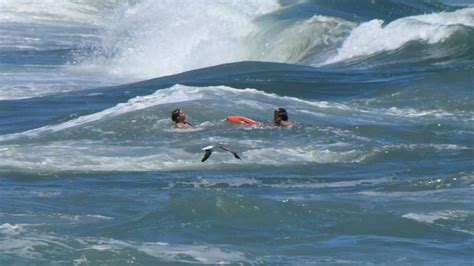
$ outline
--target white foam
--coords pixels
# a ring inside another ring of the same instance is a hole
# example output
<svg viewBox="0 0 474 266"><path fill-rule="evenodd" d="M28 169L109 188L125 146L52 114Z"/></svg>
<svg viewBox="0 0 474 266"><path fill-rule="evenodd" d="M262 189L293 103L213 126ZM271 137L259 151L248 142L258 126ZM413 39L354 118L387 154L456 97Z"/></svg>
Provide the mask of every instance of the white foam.
<svg viewBox="0 0 474 266"><path fill-rule="evenodd" d="M444 211L440 211L425 213L409 213L402 215L402 217L420 222L433 224L437 221L442 220L453 220L465 218L474 215L474 212L470 211L460 210L448 210Z"/></svg>
<svg viewBox="0 0 474 266"><path fill-rule="evenodd" d="M245 60L247 57L244 43L244 39L255 27L253 20L259 16L279 8L278 1L274 0L262 0L258 1L248 0L237 1L215 0L188 1L182 0L143 0L134 5L126 6L109 19L102 42L101 50L105 53L83 63L82 68L97 71L105 70L115 75L141 79L167 75L218 64Z"/></svg>
<svg viewBox="0 0 474 266"><path fill-rule="evenodd" d="M29 239L13 239L15 238L0 238L0 254L8 254L25 258L34 258L39 254L34 251L34 247L38 244L38 241L33 240ZM43 242L40 246L47 246Z"/></svg>
<svg viewBox="0 0 474 266"><path fill-rule="evenodd" d="M97 24L101 24L104 9L113 7L116 1L112 0L93 1L87 0L70 1L66 0L59 1L55 0L2 0L0 3L0 22L29 23L64 24L65 23Z"/></svg>
<svg viewBox="0 0 474 266"><path fill-rule="evenodd" d="M150 256L169 262L194 263L211 264L225 264L243 262L249 262L244 253L237 251L229 250L219 246L205 245L187 245L173 244L161 242L139 242L116 240L118 239L88 237L78 238L76 237L72 238L66 235L57 235L53 233L42 233L38 231L32 231L24 235L10 234L6 237L0 238L0 253L31 259L42 259L44 255L42 251L54 248L58 252L65 251L69 252L74 251L80 251L81 257L73 261L76 263L87 262L88 258L86 254L82 254L84 250L95 250L99 252L107 251L118 252L131 249L148 254ZM4 224L0 226L1 234L4 230L15 231L17 226L9 224ZM69 247L69 243L74 244Z"/></svg>
<svg viewBox="0 0 474 266"><path fill-rule="evenodd" d="M446 220L449 218L446 214L440 213L431 213L425 214L407 213L409 214L404 214L402 217L414 220L420 222L429 223L433 223L438 220L442 219Z"/></svg>
<svg viewBox="0 0 474 266"><path fill-rule="evenodd" d="M280 184L272 185L272 187L287 188L335 188L352 187L370 185L380 184L389 182L393 181L391 177L383 177L385 178L371 179L363 179L359 180L341 181L332 182L312 183L302 183L290 184L292 183L286 184Z"/></svg>
<svg viewBox="0 0 474 266"><path fill-rule="evenodd" d="M9 235L4 238L0 238L0 253L24 258L33 259L42 258L42 251L46 249L51 246L54 246L55 249L73 249L64 243L64 238L57 237L53 234L44 234L33 231L20 234Z"/></svg>
<svg viewBox="0 0 474 266"><path fill-rule="evenodd" d="M115 106L96 113L79 117L60 124L50 125L19 133L0 135L0 141L7 141L23 137L27 137L32 138L44 133L52 133L90 123L101 120L105 120L113 117L159 105L214 99L218 99L221 101L227 99L232 99L232 103L235 104L235 98L246 98L241 101L241 105L251 108L255 108L256 106L260 109L272 110L280 103L285 102L288 109L293 109L295 113L304 106L322 108L331 108L337 111L351 111L349 106L336 103L332 104L325 102L303 100L295 97L280 96L272 93L267 93L253 89L236 89L224 86L198 87L194 87L179 85L175 85L167 89L158 90L152 94L133 98L124 103L120 103ZM199 131L211 124L205 122L191 129L178 132L186 132ZM259 99L259 106L254 104L253 98ZM156 123L162 123L167 120L160 120ZM304 110L300 112L309 112Z"/></svg>
<svg viewBox="0 0 474 266"><path fill-rule="evenodd" d="M462 146L454 144L396 144L392 145L383 145L381 149L382 150L374 150L378 152L389 150L413 150L417 151L425 149L434 149L438 151L453 150L469 150L470 148L466 146Z"/></svg>
<svg viewBox="0 0 474 266"><path fill-rule="evenodd" d="M367 197L394 198L420 198L432 196L436 195L445 191L447 190L438 189L440 190L436 190L414 191L400 191L394 192L372 191L363 191L357 193L359 194Z"/></svg>
<svg viewBox="0 0 474 266"><path fill-rule="evenodd" d="M74 260L73 263L74 266L89 265L90 265L90 263L85 255L83 255L79 258Z"/></svg>
<svg viewBox="0 0 474 266"><path fill-rule="evenodd" d="M23 136L34 137L41 133L50 132L56 132L99 120L117 116L126 113L141 110L153 106L163 104L184 102L186 101L195 100L203 97L203 95L199 93L199 88L195 87L189 87L178 85L176 85L171 88L157 91L151 95L143 96L139 96L131 99L125 103L120 103L113 107L99 112L84 116L56 125L50 125L24 132L5 135L0 136L0 141L11 140Z"/></svg>
<svg viewBox="0 0 474 266"><path fill-rule="evenodd" d="M244 253L237 251L225 250L218 246L200 245L183 245L160 242L147 242L141 243L129 241L123 241L114 239L102 238L94 238L90 237L78 239L80 244L85 246L85 249L93 249L99 251L119 251L123 249L135 249L148 255L165 261L187 263L195 263L197 262L207 264L227 264L248 261Z"/></svg>
<svg viewBox="0 0 474 266"><path fill-rule="evenodd" d="M9 154L0 154L0 168L7 169L12 168L27 172L36 172L81 171L140 171L163 170L184 169L199 166L199 154L192 154L181 149L167 148L159 149L152 155L146 155L138 156L141 154L147 154L147 149L140 153L141 147L131 147L123 146L119 147L102 145L98 143L83 144L79 142L58 142L51 145L31 146L27 145L20 147L11 148ZM138 155L135 156L129 155L132 150Z"/></svg>
<svg viewBox="0 0 474 266"><path fill-rule="evenodd" d="M474 119L471 112L460 111L454 112L449 112L445 110L441 109L426 109L426 110L411 108L403 108L391 107L385 110L379 110L378 112L391 116L401 117L406 118L422 118L434 120L437 119L447 119L469 123L474 121ZM376 112L378 111L370 111L372 112Z"/></svg>
<svg viewBox="0 0 474 266"><path fill-rule="evenodd" d="M196 181L180 181L172 182L168 188L172 188L178 185L189 185L198 188L204 187L207 188L216 186L220 184L224 184L231 187L240 187L246 185L256 186L261 184L261 181L251 178L239 178L234 177L230 178L220 178L216 179L204 178L200 178Z"/></svg>
<svg viewBox="0 0 474 266"><path fill-rule="evenodd" d="M212 159L205 163L201 163L202 152L199 147L194 150L189 150L184 146L177 144L162 145L158 147L138 147L123 145L119 146L96 142L85 142L80 140L76 141L49 142L45 144L20 145L10 146L7 153L0 152L0 169L34 173L72 171L89 172L146 171L164 171L219 168L228 167L242 167L242 165L255 166L282 165L301 165L315 163L350 163L359 162L365 159L367 155L363 150L355 150L351 147L314 147L310 146L285 148L267 148L268 143L262 143L260 148L250 148L243 152L244 146L239 147L242 160L236 160L227 153L214 153ZM239 183L229 183L234 186ZM49 194L45 196L53 196Z"/></svg>
<svg viewBox="0 0 474 266"><path fill-rule="evenodd" d="M63 193L58 191L40 191L36 192L32 192L32 194L34 194L41 198L54 198L59 197L63 195Z"/></svg>
<svg viewBox="0 0 474 266"><path fill-rule="evenodd" d="M9 235L17 234L25 230L24 229L21 225L15 224L5 223L0 225L0 231L2 234Z"/></svg>
<svg viewBox="0 0 474 266"><path fill-rule="evenodd" d="M198 169L211 169L220 167L255 166L284 165L300 165L316 163L354 163L364 161L368 153L347 141L322 145L316 140L303 143L297 139L283 147L276 147L274 142L259 138L268 131L276 129L271 127L247 128L250 134L256 134L258 138L237 140L233 137L223 137L199 132L223 126L222 117L199 123L190 130L174 130L168 115L154 123L138 125L129 133L140 136L143 131L171 135L179 134L186 137L196 133L203 139L193 139L185 145L177 141L166 143L151 142L149 146L135 145L133 140L121 145L113 145L102 139L91 141L80 139L64 140L64 136L83 132L97 134L106 138L120 136L123 128L107 127L109 121L121 122L122 117L111 120L113 118L155 106L166 105L167 110L176 103L189 102L189 104L216 104L217 109L223 105L235 105L234 98L250 100L247 106L245 101L237 107L246 112L264 110L269 118L274 108L280 104L285 105L292 115L306 115L308 110L333 108L339 112L347 112L351 109L344 105L340 106L318 101L307 101L292 97L283 97L251 89L240 90L222 86L216 87L192 87L177 85L167 89L159 90L152 94L135 98L99 112L83 116L55 125L49 125L28 131L0 136L0 141L15 141L15 145L4 143L0 148L0 169L5 171L16 170L28 172L95 171L144 171ZM242 156L242 160L236 160L227 153L214 153L211 160L203 164L200 160L202 156L201 144L226 143L237 143L239 148L238 153ZM334 131L329 128L329 134L339 136L344 139L353 138L363 141L368 139L360 139L349 131ZM315 130L308 126L306 129L296 127L296 131ZM191 144L200 146L194 150L189 149ZM258 99L259 107L254 106L253 99ZM125 124L133 120L124 116ZM278 129L285 133L288 129ZM48 141L42 141L44 137Z"/></svg>
<svg viewBox="0 0 474 266"><path fill-rule="evenodd" d="M96 220L113 220L114 218L102 215L94 214L77 215L65 214L57 213L53 213L52 216L65 220L67 220L77 222L88 222Z"/></svg>
<svg viewBox="0 0 474 266"><path fill-rule="evenodd" d="M344 113L350 114L351 118L349 122L358 124L362 123L367 124L378 123L376 124L393 123L394 119L393 118L403 119L404 122L408 121L419 122L420 119L424 119L432 121L435 120L440 121L447 120L466 123L471 123L474 119L471 112L461 111L450 112L442 109L427 109L403 108L396 107L382 108L370 108L357 104L345 104L333 103L325 105L325 102L314 102L309 104L318 108L325 109L324 112L317 112L306 110L301 110L301 112L314 116L322 118L327 118L335 114L340 120L340 116L345 117ZM383 119L386 117L390 119Z"/></svg>
<svg viewBox="0 0 474 266"><path fill-rule="evenodd" d="M463 229L457 227L454 227L450 229L454 231L460 232L471 235L472 236L474 236L474 231L471 231Z"/></svg>
<svg viewBox="0 0 474 266"><path fill-rule="evenodd" d="M248 261L243 252L224 250L221 248L203 245L173 245L162 243L145 243L138 248L138 250L154 257L169 261L187 263L195 263L197 262L207 264L229 264ZM187 255L191 258L186 258Z"/></svg>
<svg viewBox="0 0 474 266"><path fill-rule="evenodd" d="M358 150L348 149L344 151L338 150L333 151L327 148L318 148L310 146L304 146L306 147L282 148L263 148L255 149L243 152L242 154L246 159L259 165L283 165L294 164L317 163L353 163L363 161L366 157L366 153Z"/></svg>
<svg viewBox="0 0 474 266"><path fill-rule="evenodd" d="M365 56L385 51L397 49L411 41L422 41L431 44L441 42L445 40L458 30L457 25L462 25L470 27L474 27L474 8L467 8L452 12L446 12L414 16L402 18L394 21L383 27L383 21L378 19L363 23L353 30L349 36L338 50L338 54L325 62L325 64L334 63L356 57Z"/></svg>

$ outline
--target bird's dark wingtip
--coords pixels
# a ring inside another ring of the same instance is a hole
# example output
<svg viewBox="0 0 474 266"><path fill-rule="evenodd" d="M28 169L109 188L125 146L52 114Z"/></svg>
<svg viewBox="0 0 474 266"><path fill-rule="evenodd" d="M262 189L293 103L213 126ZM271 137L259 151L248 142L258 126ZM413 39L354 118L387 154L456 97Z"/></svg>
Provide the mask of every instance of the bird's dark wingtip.
<svg viewBox="0 0 474 266"><path fill-rule="evenodd" d="M212 152L211 150L206 150L204 156L201 160L201 162L205 162L210 156Z"/></svg>

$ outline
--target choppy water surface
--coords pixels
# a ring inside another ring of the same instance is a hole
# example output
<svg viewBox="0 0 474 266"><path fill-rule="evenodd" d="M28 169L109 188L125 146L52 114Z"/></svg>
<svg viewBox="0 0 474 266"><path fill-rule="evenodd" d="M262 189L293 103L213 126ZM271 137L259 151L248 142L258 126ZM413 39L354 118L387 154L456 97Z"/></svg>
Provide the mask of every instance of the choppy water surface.
<svg viewBox="0 0 474 266"><path fill-rule="evenodd" d="M474 258L474 130L474 8L462 1L341 1L190 1L19 1L7 0L0 4L0 264L30 265L221 264L443 264L470 265ZM237 160L227 153L215 153L203 164L201 147L224 143L239 153L243 160ZM275 107L285 107L296 124L293 128L278 128L271 124ZM182 130L174 128L169 113L177 107L184 109L194 127ZM250 127L231 124L223 119L230 114L244 115L263 123Z"/></svg>

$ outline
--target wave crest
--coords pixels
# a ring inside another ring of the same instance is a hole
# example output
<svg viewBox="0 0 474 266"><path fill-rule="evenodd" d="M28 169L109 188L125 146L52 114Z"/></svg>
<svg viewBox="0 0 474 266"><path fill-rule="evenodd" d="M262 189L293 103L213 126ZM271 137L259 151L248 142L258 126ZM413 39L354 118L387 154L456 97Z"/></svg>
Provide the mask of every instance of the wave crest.
<svg viewBox="0 0 474 266"><path fill-rule="evenodd" d="M147 0L133 6L128 5L117 11L115 15L111 17L102 36L101 44L95 56L86 59L82 64L82 68L98 70L104 69L108 72L116 75L127 76L134 78L149 78L172 74L213 65L246 60L244 39L255 27L253 20L257 17L277 9L279 5L273 0L257 1L225 1L162 1L158 2Z"/></svg>
<svg viewBox="0 0 474 266"><path fill-rule="evenodd" d="M415 16L399 19L384 26L384 21L380 20L373 20L363 23L353 30L349 36L338 50L338 54L324 63L329 64L355 58L373 55L381 52L395 50L413 41L424 42L428 44L434 44L445 41L464 27L474 27L474 8L466 8L459 11Z"/></svg>

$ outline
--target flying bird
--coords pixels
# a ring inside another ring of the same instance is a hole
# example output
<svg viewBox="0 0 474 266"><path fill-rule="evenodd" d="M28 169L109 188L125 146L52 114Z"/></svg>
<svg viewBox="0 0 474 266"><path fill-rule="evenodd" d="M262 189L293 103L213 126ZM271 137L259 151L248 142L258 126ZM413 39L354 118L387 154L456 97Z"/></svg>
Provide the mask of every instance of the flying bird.
<svg viewBox="0 0 474 266"><path fill-rule="evenodd" d="M208 146L201 149L205 152L203 157L201 160L201 162L205 162L211 155L212 153L215 149L219 149L232 153L235 158L241 160L241 159L237 153L233 151L232 151L225 147L221 145L210 145L212 146Z"/></svg>

